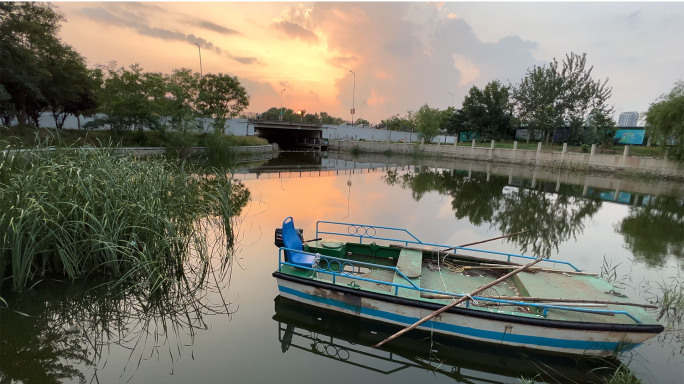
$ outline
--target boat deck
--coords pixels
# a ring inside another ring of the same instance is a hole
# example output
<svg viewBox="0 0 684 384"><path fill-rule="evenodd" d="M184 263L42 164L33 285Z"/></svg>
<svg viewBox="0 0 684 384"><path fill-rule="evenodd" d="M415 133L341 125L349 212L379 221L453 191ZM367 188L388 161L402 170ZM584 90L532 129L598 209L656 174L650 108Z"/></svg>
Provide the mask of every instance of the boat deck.
<svg viewBox="0 0 684 384"><path fill-rule="evenodd" d="M336 267L344 269L344 274L333 274L288 267L285 272L354 288L418 300L443 304L447 304L455 300L449 297L431 295L419 289L462 294L468 293L503 276L511 268L491 269L464 264L460 266L452 262L438 265L439 258L431 258L416 250L402 249L397 258L383 259L383 262L396 267L404 276L391 269L356 268L349 265ZM610 284L590 274L573 274L560 272L536 271L522 272L482 292L478 296L504 299L518 302L525 301L523 297L560 299L567 300L597 300L615 302L627 302L627 298L615 293L615 288ZM549 308L545 318L568 321L635 324L633 319L621 314L611 315L588 312L578 312ZM470 308L486 311L513 313L517 315L538 317L544 314L542 308L503 302L492 302L479 300L468 304ZM652 318L643 308L610 304L584 304L550 303L545 304L559 306L601 310L628 310L632 316L646 323L652 323ZM377 262L377 257L348 255L349 260ZM329 254L319 241L310 244L311 248ZM410 288L413 284L418 289Z"/></svg>

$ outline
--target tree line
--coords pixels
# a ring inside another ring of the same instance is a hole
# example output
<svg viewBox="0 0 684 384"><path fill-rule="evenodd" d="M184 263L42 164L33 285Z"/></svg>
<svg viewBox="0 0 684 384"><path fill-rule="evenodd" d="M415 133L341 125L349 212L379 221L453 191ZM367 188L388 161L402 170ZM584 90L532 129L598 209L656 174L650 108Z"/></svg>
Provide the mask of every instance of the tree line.
<svg viewBox="0 0 684 384"><path fill-rule="evenodd" d="M593 66L588 66L586 54L569 53L560 64L555 58L547 65L535 66L529 70L517 85L504 85L498 80L491 81L481 89L473 85L464 98L461 109L450 107L443 110L432 108L425 104L416 111L408 111L405 116L395 115L381 121L379 127L392 130L418 132L428 143L441 133L461 136L466 139L497 140L514 138L517 129L525 128L527 141L533 138L540 141L562 141L573 145L592 144L613 145L617 127L612 117L614 112L608 101L612 94L612 89L608 84L608 79L596 80L591 77ZM671 158L684 159L684 83L680 80L669 93L662 95L651 105L646 113L646 132L657 143L667 147Z"/></svg>
<svg viewBox="0 0 684 384"><path fill-rule="evenodd" d="M67 115L77 116L80 129L80 115L92 116L93 120L85 124L84 128L108 127L114 130L143 129L163 130L168 127L182 132L205 128L205 122L216 131L222 131L227 119L238 116L249 104L249 96L237 77L221 73L200 75L187 68L176 69L170 74L145 72L137 63L126 68L113 63L87 68L84 57L57 37L60 24L66 19L52 4L27 2L0 2L0 118L3 125L9 125L15 118L19 125L29 124L38 127L41 114L48 112L52 114L57 128L62 128Z"/></svg>
<svg viewBox="0 0 684 384"><path fill-rule="evenodd" d="M607 82L594 80L591 76L592 67L587 67L585 54L570 53L561 64L554 59L548 66L533 66L518 85L504 85L498 80L491 81L481 89L473 85L464 98L460 110L453 107L441 110L424 105L415 112L409 111L404 118L396 115L380 123L386 128L402 130L416 129L428 142L441 132L452 134L466 134L468 139L474 138L498 140L512 138L519 127L528 129L528 139L537 134L539 139L549 141L562 130L563 140L575 144L603 142L615 134L615 125L611 117L613 110L607 103L612 91Z"/></svg>

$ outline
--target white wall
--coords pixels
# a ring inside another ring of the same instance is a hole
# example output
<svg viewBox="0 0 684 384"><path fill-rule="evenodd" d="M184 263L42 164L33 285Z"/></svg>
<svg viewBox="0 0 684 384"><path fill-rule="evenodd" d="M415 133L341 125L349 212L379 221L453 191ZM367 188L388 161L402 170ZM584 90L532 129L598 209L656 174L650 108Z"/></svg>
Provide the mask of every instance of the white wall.
<svg viewBox="0 0 684 384"><path fill-rule="evenodd" d="M390 131L365 127L353 126L344 125L323 125L323 138L344 140L345 141L357 140L376 141L397 141L401 140L414 142L419 141L417 133ZM254 135L254 126L248 123L248 119L229 119L226 124L225 131L239 136ZM44 128L55 128L55 123L51 113L43 113L39 120L40 126ZM78 129L77 119L73 116L69 115L65 121L64 126L65 129ZM433 139L433 143L439 141L445 144L445 138L443 134ZM205 129L210 130L210 119L203 119L204 123ZM81 125L94 119L90 118L81 117ZM454 144L454 136L447 136L446 142ZM16 124L16 120L12 123Z"/></svg>

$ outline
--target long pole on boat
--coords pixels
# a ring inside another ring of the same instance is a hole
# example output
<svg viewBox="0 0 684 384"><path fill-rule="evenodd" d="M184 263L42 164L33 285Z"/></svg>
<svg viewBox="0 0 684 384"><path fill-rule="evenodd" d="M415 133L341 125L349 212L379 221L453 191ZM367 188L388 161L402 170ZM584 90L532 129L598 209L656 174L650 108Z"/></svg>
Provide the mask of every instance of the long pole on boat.
<svg viewBox="0 0 684 384"><path fill-rule="evenodd" d="M533 261L514 270L494 281L480 287L466 295L465 295L451 303L435 311L431 314L426 316L409 326L388 337L374 346L376 349L387 342L392 340L402 335L444 312L464 301L468 300L479 293L493 286L498 284L511 277L521 272L522 272L543 260L543 258L539 257Z"/></svg>
<svg viewBox="0 0 684 384"><path fill-rule="evenodd" d="M496 240L510 237L527 232L527 230L522 231L510 234L492 238L476 242L469 243L444 249L442 252L451 250L455 248L460 248L488 242Z"/></svg>

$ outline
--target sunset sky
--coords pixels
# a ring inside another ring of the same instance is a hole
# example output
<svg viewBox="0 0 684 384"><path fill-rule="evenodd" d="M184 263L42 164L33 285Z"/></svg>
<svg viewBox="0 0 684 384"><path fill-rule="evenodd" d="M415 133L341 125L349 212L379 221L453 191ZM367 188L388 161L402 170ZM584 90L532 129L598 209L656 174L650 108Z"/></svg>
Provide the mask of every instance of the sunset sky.
<svg viewBox="0 0 684 384"><path fill-rule="evenodd" d="M546 3L516 2L429 3L425 2L300 2L54 2L67 18L60 31L62 39L85 57L89 66L115 61L123 67L138 62L145 71L170 73L173 69L185 67L200 72L199 53L195 43L201 45L202 73L223 73L237 76L250 95L249 112L262 112L281 103L287 108L329 113L349 120L352 103L356 108L355 119L362 117L374 123L396 114L404 115L426 103L434 108L459 107L471 85L481 87L494 80L517 85L531 66L547 64L555 57L560 61L570 52L586 53L596 79L608 78L613 90L612 103L618 113L625 111L644 112L659 95L669 91L677 80L684 78L684 2L643 3L633 2L550 2Z"/></svg>

